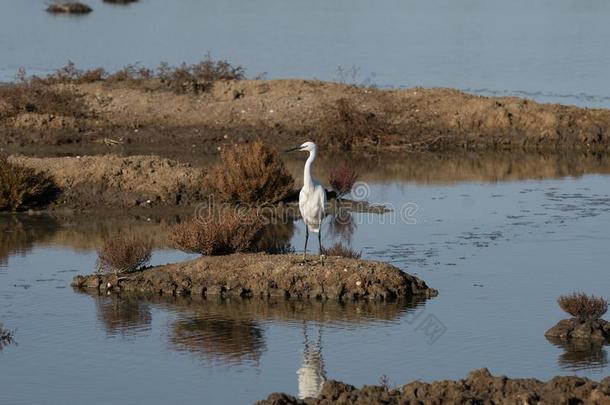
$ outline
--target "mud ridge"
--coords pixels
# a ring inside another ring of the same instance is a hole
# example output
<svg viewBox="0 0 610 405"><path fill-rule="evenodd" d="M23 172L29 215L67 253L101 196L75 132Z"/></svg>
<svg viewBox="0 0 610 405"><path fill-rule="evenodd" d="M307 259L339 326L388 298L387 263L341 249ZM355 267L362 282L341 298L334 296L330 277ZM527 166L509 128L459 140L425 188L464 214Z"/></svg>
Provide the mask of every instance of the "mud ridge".
<svg viewBox="0 0 610 405"><path fill-rule="evenodd" d="M400 298L417 296L430 297L437 295L437 291L428 287L424 281L406 273L387 263L337 257L328 257L323 264L313 257L303 265L301 255L237 254L232 255L203 257L190 261L153 267L117 278L112 274L94 274L87 276L76 276L72 283L74 287L95 292L136 292L175 296L263 297L277 297L342 301L347 300L392 300Z"/></svg>

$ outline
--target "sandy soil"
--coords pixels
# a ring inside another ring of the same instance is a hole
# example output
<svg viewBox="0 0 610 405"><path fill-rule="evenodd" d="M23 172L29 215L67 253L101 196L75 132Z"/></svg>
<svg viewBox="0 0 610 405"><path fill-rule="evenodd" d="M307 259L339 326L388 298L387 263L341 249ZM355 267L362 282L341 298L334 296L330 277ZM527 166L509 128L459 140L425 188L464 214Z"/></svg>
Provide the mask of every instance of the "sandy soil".
<svg viewBox="0 0 610 405"><path fill-rule="evenodd" d="M610 145L610 111L538 103L518 98L489 98L470 95L452 89L427 89L379 90L334 83L298 80L246 80L217 82L211 91L199 94L177 94L161 89L157 86L114 84L99 82L65 86L82 97L90 111L87 117L71 117L26 112L0 121L0 146L12 152L33 146L65 150L86 145L111 149L127 145L141 145L152 149L170 147L186 151L211 152L224 145L259 136L277 145L299 143L309 137L326 144L329 130L342 123L331 113L341 98L368 121L375 122L380 132L372 136L360 133L352 143L353 149L394 150L497 149L527 149L544 150L567 149L606 150ZM0 98L0 117L7 104Z"/></svg>
<svg viewBox="0 0 610 405"><path fill-rule="evenodd" d="M502 376L494 376L485 368L470 373L466 379L455 381L438 381L431 383L416 381L405 385L399 389L394 389L384 386L365 386L360 389L337 381L327 381L318 397L301 400L286 394L273 393L265 400L257 402L256 405L339 404L445 404L552 404L562 405L575 404L610 404L610 376L599 382L577 377L556 377L545 383L535 379L512 379Z"/></svg>
<svg viewBox="0 0 610 405"><path fill-rule="evenodd" d="M431 297L436 295L437 291L428 287L424 281L414 276L407 274L387 263L337 257L328 257L323 265L318 260L317 256L310 256L307 264L301 265L302 256L298 255L234 254L223 256L205 256L195 260L168 265L154 267L119 278L118 282L113 274L102 275L78 276L74 278L73 286L94 291L123 291L146 292L150 294L237 297L277 297L313 299L325 299L337 301L361 299L368 300L389 300L406 297L419 296Z"/></svg>
<svg viewBox="0 0 610 405"><path fill-rule="evenodd" d="M123 157L108 155L106 156L95 156L55 158L39 158L20 156L14 156L10 158L12 162L47 172L52 176L61 193L59 200L53 203L57 206L69 207L81 209L96 208L104 206L139 207L150 207L162 205L191 205L203 200L202 183L203 170L174 161L153 156L139 156Z"/></svg>

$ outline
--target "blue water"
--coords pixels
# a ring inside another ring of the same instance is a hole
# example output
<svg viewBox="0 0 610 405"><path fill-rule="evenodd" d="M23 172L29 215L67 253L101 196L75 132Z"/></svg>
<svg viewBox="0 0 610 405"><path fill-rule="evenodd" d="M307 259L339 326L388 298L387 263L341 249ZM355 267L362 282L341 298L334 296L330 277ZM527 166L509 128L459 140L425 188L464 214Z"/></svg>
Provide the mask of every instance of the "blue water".
<svg viewBox="0 0 610 405"><path fill-rule="evenodd" d="M59 221L43 226L30 217L20 219L22 225L3 229L3 249L11 252L0 264L0 319L15 332L16 345L9 345L0 353L1 391L0 403L133 403L202 402L212 404L253 402L276 390L303 395L317 390L324 379L338 379L357 385L376 383L383 374L395 385L418 379L462 378L473 368L487 367L495 374L546 379L559 374L577 374L599 379L608 375L607 348L574 354L574 348L559 347L546 340L543 332L565 316L554 302L559 295L577 290L608 297L610 282L607 274L610 210L610 176L586 175L576 178L489 183L465 182L446 185L428 185L390 179L369 184L368 200L400 208L408 205L406 221L393 213L380 215L354 214L353 233L331 235L327 218L324 244L340 239L363 251L363 258L385 260L417 275L439 290L439 296L418 304L400 303L381 306L350 306L254 301L196 302L158 299L154 301L97 297L75 292L67 286L74 274L91 272L95 264L95 235L81 230L78 221ZM188 257L180 252L158 249L152 262L171 262ZM134 231L163 232L163 226L144 220L126 225ZM302 224L297 222L291 241L298 249L303 242ZM24 237L8 238L18 228Z"/></svg>
<svg viewBox="0 0 610 405"><path fill-rule="evenodd" d="M469 0L465 1L363 0L308 1L264 0L249 2L234 0L183 0L176 2L144 0L126 7L106 4L99 0L88 0L94 11L86 16L48 15L44 0L3 0L0 16L0 81L11 80L21 65L34 74L44 74L62 66L69 60L84 68L103 66L110 71L135 62L156 67L162 60L174 64L201 60L208 51L214 56L245 66L251 77L266 72L268 78L313 78L398 87L405 86L452 87L487 95L518 95L542 101L610 108L610 45L609 2L601 0L582 1L566 0ZM345 74L337 73L340 66Z"/></svg>

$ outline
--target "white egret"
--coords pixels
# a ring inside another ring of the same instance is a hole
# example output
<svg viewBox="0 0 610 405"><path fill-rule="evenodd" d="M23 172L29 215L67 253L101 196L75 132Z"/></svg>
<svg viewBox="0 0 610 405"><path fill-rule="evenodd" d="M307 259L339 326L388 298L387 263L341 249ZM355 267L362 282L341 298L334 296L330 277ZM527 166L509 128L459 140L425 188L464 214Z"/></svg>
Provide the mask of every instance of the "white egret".
<svg viewBox="0 0 610 405"><path fill-rule="evenodd" d="M309 152L309 156L305 164L304 168L303 187L300 192L299 197L299 207L301 215L305 224L306 235L303 256L303 263L306 259L306 254L309 232L317 233L318 237L320 252L321 261L322 260L321 229L322 224L325 214L326 192L321 183L312 177L311 171L311 167L317 155L317 147L315 143L311 142L306 142L299 146L288 150L288 152L293 151L305 151Z"/></svg>

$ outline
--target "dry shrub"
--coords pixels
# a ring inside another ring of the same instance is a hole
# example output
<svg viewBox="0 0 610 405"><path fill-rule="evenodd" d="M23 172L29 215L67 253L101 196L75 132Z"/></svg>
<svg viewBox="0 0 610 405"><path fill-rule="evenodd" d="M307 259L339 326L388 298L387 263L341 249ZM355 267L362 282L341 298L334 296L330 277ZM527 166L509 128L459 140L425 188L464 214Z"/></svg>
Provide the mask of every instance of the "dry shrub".
<svg viewBox="0 0 610 405"><path fill-rule="evenodd" d="M55 196L57 189L51 177L45 173L34 169L11 163L10 163L6 157L0 156L0 211L13 211L45 205Z"/></svg>
<svg viewBox="0 0 610 405"><path fill-rule="evenodd" d="M128 273L136 271L147 264L150 260L152 252L152 247L151 243L143 241L135 237L129 236L122 234L118 234L114 237L106 240L103 245L98 251L98 260L97 267L99 272L112 272L116 275L123 273Z"/></svg>
<svg viewBox="0 0 610 405"><path fill-rule="evenodd" d="M601 318L601 316L605 314L608 308L608 302L606 299L583 293L572 293L572 294L560 296L558 299L558 303L562 310L576 318L583 320L593 320Z"/></svg>
<svg viewBox="0 0 610 405"><path fill-rule="evenodd" d="M259 238L265 225L254 210L242 210L226 209L218 212L209 213L189 221L176 225L170 233L170 241L177 248L186 252L207 255L221 255L239 252L252 251Z"/></svg>
<svg viewBox="0 0 610 405"><path fill-rule="evenodd" d="M68 2L64 3L57 3L49 5L46 11L53 13L66 13L83 14L88 13L92 11L91 7L85 4L77 2Z"/></svg>
<svg viewBox="0 0 610 405"><path fill-rule="evenodd" d="M25 83L20 83L0 86L0 103L3 107L0 111L0 120L14 117L23 113L30 113L49 114L57 116L80 118L86 118L92 116L91 111L84 102L82 95L69 89L53 88L40 81L36 80Z"/></svg>
<svg viewBox="0 0 610 405"><path fill-rule="evenodd" d="M276 150L264 145L261 140L250 144L243 144L222 153L220 163L209 171L205 182L212 195L220 201L236 203L259 204L275 203L284 199L293 192L294 180L286 169Z"/></svg>
<svg viewBox="0 0 610 405"><path fill-rule="evenodd" d="M377 145L379 138L387 129L388 125L381 120L375 113L362 111L350 101L344 98L340 98L333 104L325 106L325 114L320 123L317 129L318 133L317 139L319 143L331 147L337 147L343 150L350 150L354 143Z"/></svg>
<svg viewBox="0 0 610 405"><path fill-rule="evenodd" d="M351 248L340 243L336 243L329 248L323 248L322 253L328 256L336 256L348 258L352 258L359 259L362 253L356 251Z"/></svg>
<svg viewBox="0 0 610 405"><path fill-rule="evenodd" d="M113 73L107 73L102 67L89 70L79 70L71 60L63 67L44 77L34 76L28 77L24 69L20 68L17 78L21 85L36 85L79 84L97 82L113 83L118 82L136 85L140 85L150 79L158 79L164 87L178 93L198 93L210 90L216 80L242 80L246 78L245 69L240 66L235 66L224 60L213 60L209 52L202 61L194 64L184 64L174 67L162 62L157 69L151 69L134 64L128 65Z"/></svg>
<svg viewBox="0 0 610 405"><path fill-rule="evenodd" d="M334 167L330 170L329 177L329 182L333 188L337 192L337 196L340 197L344 196L351 192L351 190L357 179L357 174L347 163L343 163L339 165Z"/></svg>
<svg viewBox="0 0 610 405"><path fill-rule="evenodd" d="M203 61L190 65L184 63L177 67L172 67L163 62L157 70L157 77L173 91L178 92L193 92L197 93L206 91L210 89L215 81L224 80L241 80L245 79L245 69L240 66L234 66L225 60L216 61L212 59L209 52Z"/></svg>

